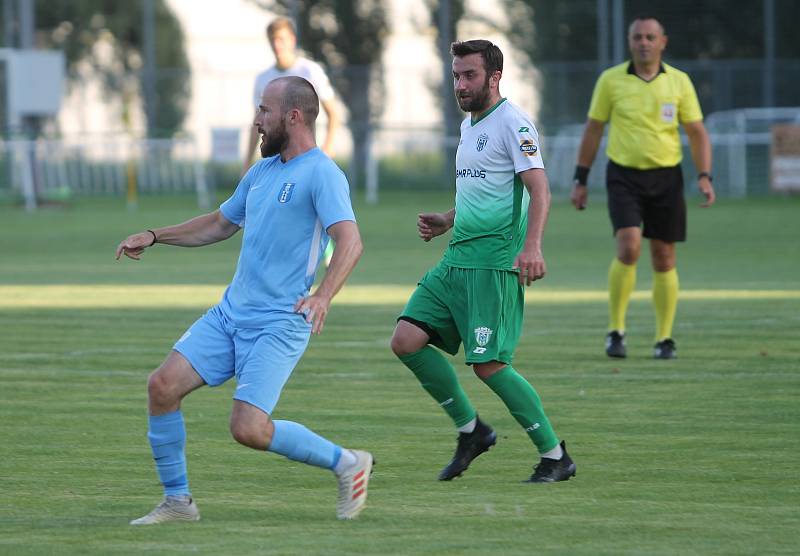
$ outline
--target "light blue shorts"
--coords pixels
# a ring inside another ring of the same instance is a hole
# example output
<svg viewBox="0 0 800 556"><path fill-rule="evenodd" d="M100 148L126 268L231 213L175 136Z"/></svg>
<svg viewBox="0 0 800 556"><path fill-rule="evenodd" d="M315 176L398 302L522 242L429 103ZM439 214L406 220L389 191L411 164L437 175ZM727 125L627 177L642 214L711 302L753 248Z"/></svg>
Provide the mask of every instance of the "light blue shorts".
<svg viewBox="0 0 800 556"><path fill-rule="evenodd" d="M235 375L238 385L233 398L251 404L267 413L271 414L290 375L306 348L310 337L311 326L300 314L280 316L263 328L235 328L218 306L214 306L191 326L172 348L183 355L207 384L212 387L220 385Z"/></svg>

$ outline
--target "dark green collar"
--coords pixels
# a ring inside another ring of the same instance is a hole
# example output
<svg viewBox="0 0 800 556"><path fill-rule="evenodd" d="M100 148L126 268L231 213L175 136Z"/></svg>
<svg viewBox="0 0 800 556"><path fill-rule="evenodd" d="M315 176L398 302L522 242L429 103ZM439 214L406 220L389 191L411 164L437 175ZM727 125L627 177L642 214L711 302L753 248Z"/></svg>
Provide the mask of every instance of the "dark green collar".
<svg viewBox="0 0 800 556"><path fill-rule="evenodd" d="M497 109L502 103L506 101L506 97L502 97L499 101L486 112L476 120L471 120L471 126L475 126L478 123L484 119Z"/></svg>

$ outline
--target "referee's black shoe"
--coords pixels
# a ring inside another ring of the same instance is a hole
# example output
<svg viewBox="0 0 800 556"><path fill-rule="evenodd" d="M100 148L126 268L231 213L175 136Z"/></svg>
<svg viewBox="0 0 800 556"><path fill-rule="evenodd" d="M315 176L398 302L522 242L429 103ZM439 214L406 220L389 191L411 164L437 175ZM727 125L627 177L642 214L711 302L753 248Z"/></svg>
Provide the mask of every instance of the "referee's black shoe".
<svg viewBox="0 0 800 556"><path fill-rule="evenodd" d="M607 356L615 358L626 358L627 355L626 348L624 341L624 334L622 334L616 330L612 330L607 334L605 347Z"/></svg>
<svg viewBox="0 0 800 556"><path fill-rule="evenodd" d="M671 338L667 338L656 343L654 347L654 359L677 359L677 351L675 343Z"/></svg>
<svg viewBox="0 0 800 556"><path fill-rule="evenodd" d="M442 481L449 481L461 475L469 466L472 461L481 454L489 450L496 442L496 433L490 426L476 417L476 425L474 430L470 433L459 433L457 446L453 458L450 462L440 473L438 479Z"/></svg>
<svg viewBox="0 0 800 556"><path fill-rule="evenodd" d="M563 451L561 459L557 460L546 458L541 458L539 463L535 466L534 471L530 478L524 482L537 483L549 483L569 480L572 477L576 475L576 465L566 451L565 443L563 440L560 444Z"/></svg>

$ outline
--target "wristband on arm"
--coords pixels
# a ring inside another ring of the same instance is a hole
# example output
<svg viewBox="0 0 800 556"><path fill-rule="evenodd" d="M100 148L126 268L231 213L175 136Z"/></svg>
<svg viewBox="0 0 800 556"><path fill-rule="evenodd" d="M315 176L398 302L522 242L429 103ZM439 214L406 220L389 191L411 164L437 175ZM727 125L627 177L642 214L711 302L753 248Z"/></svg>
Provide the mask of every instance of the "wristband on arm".
<svg viewBox="0 0 800 556"><path fill-rule="evenodd" d="M153 231L149 229L145 231L149 232L153 237L153 239L151 243L148 247L153 245L157 243L157 237L154 231Z"/></svg>
<svg viewBox="0 0 800 556"><path fill-rule="evenodd" d="M589 167L577 165L575 168L574 178L573 179L575 183L582 186L586 186L590 169Z"/></svg>

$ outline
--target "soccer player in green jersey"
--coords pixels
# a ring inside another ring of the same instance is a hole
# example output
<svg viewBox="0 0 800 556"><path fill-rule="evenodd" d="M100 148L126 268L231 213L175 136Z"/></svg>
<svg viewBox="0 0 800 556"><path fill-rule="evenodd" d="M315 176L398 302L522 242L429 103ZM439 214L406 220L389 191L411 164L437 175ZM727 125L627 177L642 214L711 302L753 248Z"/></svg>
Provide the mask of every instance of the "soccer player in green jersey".
<svg viewBox="0 0 800 556"><path fill-rule="evenodd" d="M498 47L485 39L452 43L454 89L459 106L471 115L461 124L461 138L456 156L456 207L445 213L420 213L417 224L420 238L427 242L453 228L452 238L441 261L423 277L399 318L391 342L392 349L455 423L459 436L454 458L439 474L439 480L450 480L462 474L476 457L496 443L496 432L482 420L460 386L454 368L437 348L455 355L463 342L467 365L471 365L476 375L499 396L536 446L541 457L528 482L561 482L575 475L575 465L552 428L536 390L511 365L521 330L524 305L524 287L545 276L546 268L541 245L550 202L550 192L539 149L538 134L529 117L518 107L499 95L504 56Z"/></svg>

